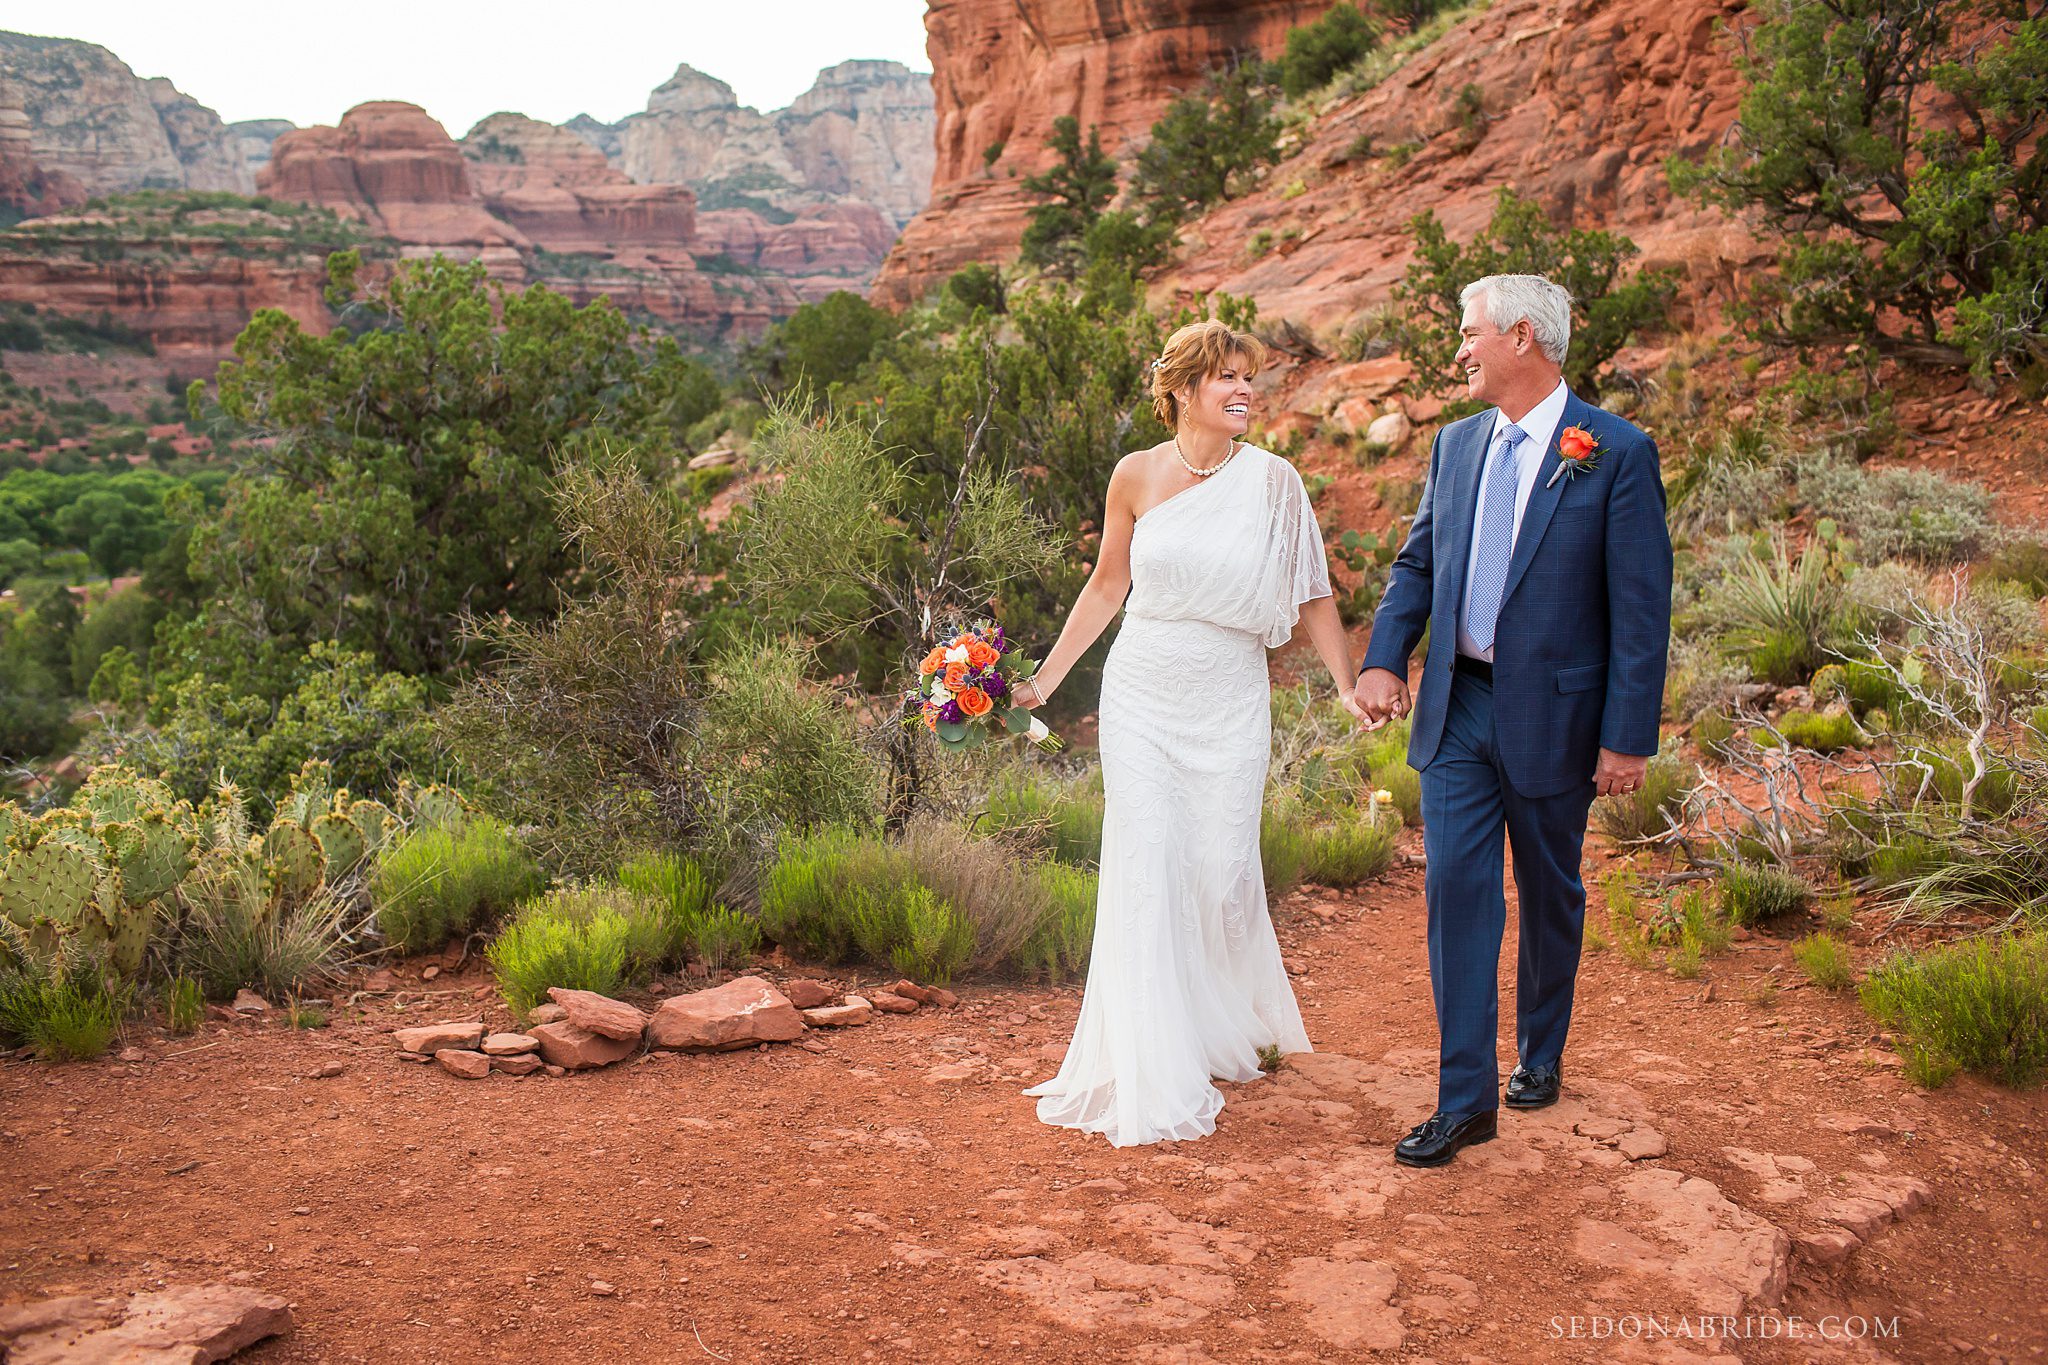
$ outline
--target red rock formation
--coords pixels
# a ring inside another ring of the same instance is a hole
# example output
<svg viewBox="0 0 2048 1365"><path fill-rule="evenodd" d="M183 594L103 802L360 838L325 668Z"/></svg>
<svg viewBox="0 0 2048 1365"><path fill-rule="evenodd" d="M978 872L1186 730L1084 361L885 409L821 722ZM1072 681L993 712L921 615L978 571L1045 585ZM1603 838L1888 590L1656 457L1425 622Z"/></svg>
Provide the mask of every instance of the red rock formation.
<svg viewBox="0 0 2048 1365"><path fill-rule="evenodd" d="M688 247L696 237L693 194L678 185L637 185L609 164L598 150L572 132L513 113L499 113L480 121L464 138L460 151L468 159L471 179L489 211L547 252L609 255L638 248L675 251Z"/></svg>
<svg viewBox="0 0 2048 1365"><path fill-rule="evenodd" d="M1056 118L1069 115L1098 128L1109 151L1147 132L1167 103L1213 67L1242 52L1278 53L1289 28L1313 20L1330 6L1328 0L1005 0L931 0L927 16L937 123L932 202L908 227L875 284L876 301L907 303L968 261L1004 259L1013 254L1031 204L1018 182L1051 161L1044 146ZM992 167L984 162L987 148L1003 148Z"/></svg>
<svg viewBox="0 0 2048 1365"><path fill-rule="evenodd" d="M1664 162L1673 153L1695 154L1719 140L1733 119L1741 87L1715 25L1741 13L1742 0L1507 0L1452 31L1371 90L1334 106L1313 127L1310 139L1270 173L1260 191L1217 209L1185 231L1183 250L1161 283L1183 295L1218 289L1255 297L1263 314L1332 328L1386 297L1409 261L1408 221L1433 209L1455 239L1467 240L1490 220L1496 190L1506 185L1545 204L1558 221L1622 231L1642 246L1644 265L1674 265L1686 270L1702 324L1715 312L1707 303L1763 258L1740 225L1672 198L1665 181ZM1468 129L1455 106L1468 85L1484 91L1485 118ZM1404 143L1415 150L1399 166L1383 152ZM1246 248L1262 232L1274 249L1256 257Z"/></svg>
<svg viewBox="0 0 2048 1365"><path fill-rule="evenodd" d="M286 132L273 143L270 162L261 171L258 187L264 194L328 207L406 245L459 249L503 263L506 249L531 249L525 236L488 212L471 179L466 159L442 126L415 104L379 100L354 107L336 127L319 126Z"/></svg>
<svg viewBox="0 0 2048 1365"><path fill-rule="evenodd" d="M84 187L68 174L43 167L33 153L30 122L17 97L0 90L0 208L11 209L19 217L34 217L59 211L83 203L87 196Z"/></svg>

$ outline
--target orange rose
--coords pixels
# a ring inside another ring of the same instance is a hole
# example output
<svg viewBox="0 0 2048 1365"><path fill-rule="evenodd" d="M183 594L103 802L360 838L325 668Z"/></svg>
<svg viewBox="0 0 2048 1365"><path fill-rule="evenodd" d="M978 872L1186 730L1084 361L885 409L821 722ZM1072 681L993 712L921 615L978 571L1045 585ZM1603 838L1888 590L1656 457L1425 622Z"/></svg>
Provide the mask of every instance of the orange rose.
<svg viewBox="0 0 2048 1365"><path fill-rule="evenodd" d="M986 714L993 709L994 704L991 698L979 688L970 688L958 694L956 700L962 712L967 716L976 717Z"/></svg>
<svg viewBox="0 0 2048 1365"><path fill-rule="evenodd" d="M1560 455L1565 459L1575 461L1582 460L1593 454L1598 444L1596 438L1584 429L1575 426L1565 428L1559 436Z"/></svg>
<svg viewBox="0 0 2048 1365"><path fill-rule="evenodd" d="M920 674L927 676L937 673L944 663L944 647L934 647L920 664Z"/></svg>
<svg viewBox="0 0 2048 1365"><path fill-rule="evenodd" d="M982 641L976 640L968 644L968 662L973 669L982 669L996 662L1001 657L994 648Z"/></svg>
<svg viewBox="0 0 2048 1365"><path fill-rule="evenodd" d="M970 669L968 664L960 662L946 664L944 670L944 683L949 690L957 691L965 685Z"/></svg>

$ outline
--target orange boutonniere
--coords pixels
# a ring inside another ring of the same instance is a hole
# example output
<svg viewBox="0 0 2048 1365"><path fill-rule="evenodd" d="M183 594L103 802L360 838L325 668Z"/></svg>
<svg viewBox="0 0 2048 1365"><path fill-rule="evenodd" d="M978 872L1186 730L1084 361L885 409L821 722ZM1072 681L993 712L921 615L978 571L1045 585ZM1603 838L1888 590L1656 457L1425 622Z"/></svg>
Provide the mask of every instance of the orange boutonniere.
<svg viewBox="0 0 2048 1365"><path fill-rule="evenodd" d="M1553 485L1559 477L1574 478L1581 472L1589 472L1597 468L1602 451L1597 438L1587 430L1576 426L1566 426L1558 437L1559 464L1545 487Z"/></svg>

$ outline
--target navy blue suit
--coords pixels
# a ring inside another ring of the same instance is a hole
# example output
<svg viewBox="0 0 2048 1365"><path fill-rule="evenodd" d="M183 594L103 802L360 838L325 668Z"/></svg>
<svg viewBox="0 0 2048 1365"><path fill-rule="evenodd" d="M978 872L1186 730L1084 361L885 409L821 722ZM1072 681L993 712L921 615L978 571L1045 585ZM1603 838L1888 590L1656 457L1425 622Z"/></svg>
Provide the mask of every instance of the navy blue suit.
<svg viewBox="0 0 2048 1365"><path fill-rule="evenodd" d="M1580 426L1599 441L1598 465L1551 480L1562 459L1555 435L1543 459L1515 540L1495 631L1492 683L1453 668L1478 491L1495 418L1493 409L1440 430L1412 530L1393 564L1363 664L1406 677L1409 658L1428 626L1429 646L1413 709L1409 761L1421 774L1430 964L1441 1041L1439 1110L1463 1115L1497 1108L1497 969L1506 913L1501 870L1504 838L1511 846L1521 915L1516 1044L1524 1066L1555 1065L1564 1050L1583 929L1585 898L1579 867L1599 748L1636 756L1656 753L1669 637L1672 557L1657 450L1647 435L1629 423L1569 395L1560 427Z"/></svg>

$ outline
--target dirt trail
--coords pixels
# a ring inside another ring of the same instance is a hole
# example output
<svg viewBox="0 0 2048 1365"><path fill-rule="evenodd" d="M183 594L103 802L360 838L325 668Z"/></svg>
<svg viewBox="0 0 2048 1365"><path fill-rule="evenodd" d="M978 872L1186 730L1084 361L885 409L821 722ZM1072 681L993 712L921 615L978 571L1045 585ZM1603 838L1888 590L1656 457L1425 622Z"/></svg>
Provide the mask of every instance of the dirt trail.
<svg viewBox="0 0 2048 1365"><path fill-rule="evenodd" d="M394 1058L391 1026L502 1012L480 975L424 984L403 969L399 997L369 997L321 1031L216 1023L195 1039L138 1038L146 1063L0 1067L0 1296L214 1280L254 1283L296 1303L299 1330L244 1357L255 1361L566 1360L1217 1362L1368 1359L1670 1360L1730 1353L1745 1360L2036 1358L2048 1353L2048 1246L2039 1201L2048 1101L1963 1080L1925 1096L1905 1083L1852 1000L1790 986L1759 1004L1757 982L1794 977L1782 939L1751 938L1687 983L1592 953L1583 972L1564 1103L1535 1115L1504 1115L1501 1138L1436 1172L1395 1167L1388 1146L1431 1107L1433 1050L1418 871L1407 867L1353 896L1298 893L1276 915L1320 1052L1231 1093L1217 1135L1199 1143L1130 1151L1037 1124L1020 1088L1050 1073L1077 1010L1079 990L962 989L963 1004L765 1051L699 1058L660 1055L585 1076L465 1081ZM1766 1312L1807 1323L1803 1340L1596 1339L1600 1325ZM1898 1318L1898 1337L1878 1342L1821 1341L1822 1318Z"/></svg>

